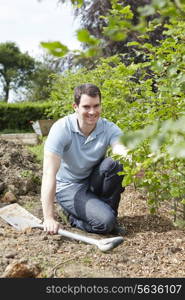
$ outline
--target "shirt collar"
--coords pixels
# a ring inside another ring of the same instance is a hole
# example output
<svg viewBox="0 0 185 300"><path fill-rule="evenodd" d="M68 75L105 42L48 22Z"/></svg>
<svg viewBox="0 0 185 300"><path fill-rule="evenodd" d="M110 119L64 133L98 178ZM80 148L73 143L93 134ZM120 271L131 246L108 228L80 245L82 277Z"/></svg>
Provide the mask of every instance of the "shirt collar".
<svg viewBox="0 0 185 300"><path fill-rule="evenodd" d="M77 132L80 133L80 132L77 121L77 117L76 113L74 113L69 116L71 121L71 128L73 132Z"/></svg>
<svg viewBox="0 0 185 300"><path fill-rule="evenodd" d="M90 135L93 139L94 138L100 133L104 131L104 125L102 119L103 118L99 118L98 120L95 128ZM71 128L73 132L79 132L77 133L82 134L78 126L77 119L77 115L78 114L74 113L70 115L71 123Z"/></svg>

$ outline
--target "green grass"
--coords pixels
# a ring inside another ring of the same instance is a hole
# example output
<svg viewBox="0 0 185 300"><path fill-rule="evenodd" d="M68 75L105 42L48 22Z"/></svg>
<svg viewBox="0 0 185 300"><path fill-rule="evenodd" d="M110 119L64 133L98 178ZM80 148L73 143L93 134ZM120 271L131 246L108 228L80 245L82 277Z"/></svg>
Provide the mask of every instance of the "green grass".
<svg viewBox="0 0 185 300"><path fill-rule="evenodd" d="M46 137L41 137L40 140L42 142L37 145L33 146L27 146L28 150L35 155L36 155L36 158L37 162L41 163L43 162L43 158L44 144Z"/></svg>

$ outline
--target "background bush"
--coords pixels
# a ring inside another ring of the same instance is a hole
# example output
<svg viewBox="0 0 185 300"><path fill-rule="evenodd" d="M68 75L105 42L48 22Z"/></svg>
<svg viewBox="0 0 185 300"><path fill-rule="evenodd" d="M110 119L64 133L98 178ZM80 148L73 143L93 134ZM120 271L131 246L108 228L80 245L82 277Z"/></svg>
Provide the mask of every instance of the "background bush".
<svg viewBox="0 0 185 300"><path fill-rule="evenodd" d="M34 121L42 119L49 119L48 114L48 110L49 112L52 108L52 103L50 102L36 103L26 102L22 102L24 103L0 103L0 131L5 130L5 129L9 131L14 130L19 130L28 132L29 131L33 131L30 121Z"/></svg>

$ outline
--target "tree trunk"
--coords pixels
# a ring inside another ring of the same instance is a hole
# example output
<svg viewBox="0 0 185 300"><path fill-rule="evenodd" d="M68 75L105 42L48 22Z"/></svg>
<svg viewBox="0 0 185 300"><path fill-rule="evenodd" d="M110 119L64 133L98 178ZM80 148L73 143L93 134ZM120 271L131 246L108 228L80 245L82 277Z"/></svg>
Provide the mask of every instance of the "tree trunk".
<svg viewBox="0 0 185 300"><path fill-rule="evenodd" d="M5 96L4 101L7 102L8 102L10 87L10 83L8 82L6 82L6 85L4 87L4 92Z"/></svg>

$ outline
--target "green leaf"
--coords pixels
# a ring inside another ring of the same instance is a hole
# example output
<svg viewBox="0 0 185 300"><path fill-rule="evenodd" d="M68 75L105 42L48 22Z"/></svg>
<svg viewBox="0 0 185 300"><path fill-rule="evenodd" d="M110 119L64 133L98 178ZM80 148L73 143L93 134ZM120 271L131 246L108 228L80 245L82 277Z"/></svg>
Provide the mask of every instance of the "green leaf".
<svg viewBox="0 0 185 300"><path fill-rule="evenodd" d="M171 76L178 74L177 73L177 67L173 65L169 67L167 71L170 77Z"/></svg>
<svg viewBox="0 0 185 300"><path fill-rule="evenodd" d="M152 141L150 146L151 150L151 152L157 152L165 141L165 136L164 134L160 134L156 136L155 136Z"/></svg>
<svg viewBox="0 0 185 300"><path fill-rule="evenodd" d="M81 29L77 31L77 39L81 42L89 44L93 46L97 46L100 42L100 40L90 35L89 31L85 29Z"/></svg>
<svg viewBox="0 0 185 300"><path fill-rule="evenodd" d="M132 42L128 42L127 45L128 46L139 46L141 44L135 41Z"/></svg>
<svg viewBox="0 0 185 300"><path fill-rule="evenodd" d="M179 202L184 205L185 205L185 199L184 198Z"/></svg>
<svg viewBox="0 0 185 300"><path fill-rule="evenodd" d="M185 158L185 142L179 142L181 143L177 143L169 146L167 148L168 153L173 157L180 158Z"/></svg>
<svg viewBox="0 0 185 300"><path fill-rule="evenodd" d="M163 61L159 60L157 60L151 63L152 70L153 70L157 72L163 72L164 70Z"/></svg>
<svg viewBox="0 0 185 300"><path fill-rule="evenodd" d="M152 0L152 2L153 6L157 8L158 9L165 7L166 3L167 5L167 0Z"/></svg>
<svg viewBox="0 0 185 300"><path fill-rule="evenodd" d="M142 16L149 16L154 14L155 12L155 10L153 6L151 5L145 5L144 7L140 7L139 6L138 11L141 15Z"/></svg>
<svg viewBox="0 0 185 300"><path fill-rule="evenodd" d="M123 186L127 186L132 183L132 177L129 173L128 175L125 175L123 179L123 183L122 181L123 185Z"/></svg>
<svg viewBox="0 0 185 300"><path fill-rule="evenodd" d="M77 37L80 42L84 42L88 43L90 39L90 35L88 30L84 29L81 29L77 31Z"/></svg>
<svg viewBox="0 0 185 300"><path fill-rule="evenodd" d="M114 31L116 32L112 33L111 38L112 40L117 41L121 41L125 39L126 37L126 33L124 32L118 31Z"/></svg>
<svg viewBox="0 0 185 300"><path fill-rule="evenodd" d="M95 56L99 53L97 48L95 47L90 47L85 53L85 57L91 57Z"/></svg>
<svg viewBox="0 0 185 300"><path fill-rule="evenodd" d="M68 47L62 44L58 41L54 41L56 42L41 42L41 46L44 48L45 48L53 55L58 57L62 57L66 55L69 51Z"/></svg>
<svg viewBox="0 0 185 300"><path fill-rule="evenodd" d="M81 7L83 4L83 0L71 0L71 1L74 6Z"/></svg>

